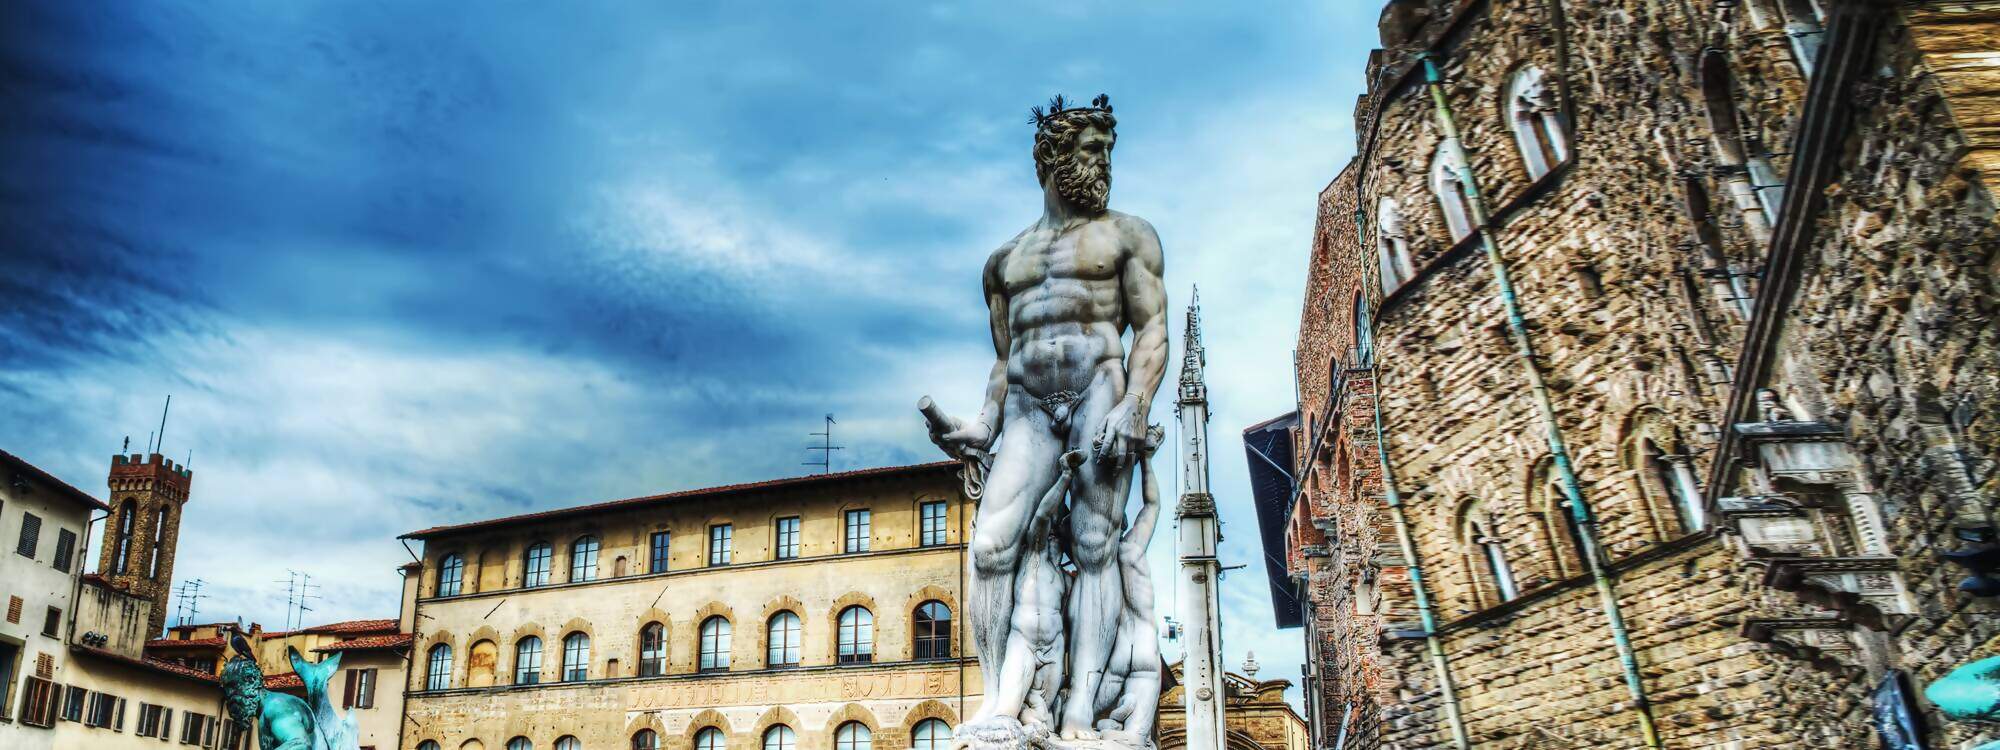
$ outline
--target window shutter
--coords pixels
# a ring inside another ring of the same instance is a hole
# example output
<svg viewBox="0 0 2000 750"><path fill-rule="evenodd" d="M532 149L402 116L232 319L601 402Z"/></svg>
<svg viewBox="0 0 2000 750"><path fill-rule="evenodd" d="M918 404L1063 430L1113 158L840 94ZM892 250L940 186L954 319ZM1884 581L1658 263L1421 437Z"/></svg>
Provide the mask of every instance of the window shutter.
<svg viewBox="0 0 2000 750"><path fill-rule="evenodd" d="M370 708L374 707L375 703L375 692L377 680L377 669L371 668L367 670L368 676L363 693L362 700L363 705Z"/></svg>
<svg viewBox="0 0 2000 750"><path fill-rule="evenodd" d="M170 708L163 708L159 734L158 735L163 741L170 737L173 720L174 711Z"/></svg>
<svg viewBox="0 0 2000 750"><path fill-rule="evenodd" d="M41 527L42 519L31 513L24 513L17 549L19 553L32 559L36 555Z"/></svg>
<svg viewBox="0 0 2000 750"><path fill-rule="evenodd" d="M342 705L343 710L353 708L359 670L349 669L345 674Z"/></svg>
<svg viewBox="0 0 2000 750"><path fill-rule="evenodd" d="M78 538L75 532L67 529L59 529L53 565L59 571L68 572L72 570L75 547Z"/></svg>

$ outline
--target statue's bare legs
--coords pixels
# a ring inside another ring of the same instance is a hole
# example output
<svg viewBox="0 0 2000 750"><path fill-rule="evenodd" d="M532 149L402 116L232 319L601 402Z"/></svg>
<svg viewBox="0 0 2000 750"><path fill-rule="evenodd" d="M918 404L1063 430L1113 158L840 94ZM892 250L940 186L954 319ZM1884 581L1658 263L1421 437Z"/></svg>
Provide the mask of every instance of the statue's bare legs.
<svg viewBox="0 0 2000 750"><path fill-rule="evenodd" d="M1023 541L1037 501L1057 483L1059 456L1066 450L1038 401L1017 387L1009 389L1005 403L1006 439L1001 441L977 511L969 567L968 623L972 630L975 651L984 672L999 675L1003 666L1015 600L1015 579L1022 563ZM981 718L991 715L989 700L979 713Z"/></svg>
<svg viewBox="0 0 2000 750"><path fill-rule="evenodd" d="M1094 698L1105 675L1123 606L1123 592L1116 548L1124 526L1123 506L1130 484L1131 455L1095 456L1094 449L1107 413L1123 398L1123 378L1119 369L1102 367L1082 397L1069 438L1071 448L1094 456L1080 467L1071 498L1071 560L1077 567L1077 576L1071 590L1069 611L1075 621L1071 644L1070 699L1064 703L1059 735L1068 738L1093 738L1097 736Z"/></svg>

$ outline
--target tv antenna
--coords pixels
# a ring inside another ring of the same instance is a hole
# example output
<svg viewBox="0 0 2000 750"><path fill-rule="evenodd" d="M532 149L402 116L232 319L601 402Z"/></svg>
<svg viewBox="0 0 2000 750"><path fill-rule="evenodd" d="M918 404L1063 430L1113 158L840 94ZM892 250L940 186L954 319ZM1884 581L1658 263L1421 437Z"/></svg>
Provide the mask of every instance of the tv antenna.
<svg viewBox="0 0 2000 750"><path fill-rule="evenodd" d="M288 631L303 627L305 613L313 611L307 602L321 598L316 592L319 586L311 582L311 574L287 569L288 579L279 582L286 584L286 598L285 627Z"/></svg>
<svg viewBox="0 0 2000 750"><path fill-rule="evenodd" d="M824 418L824 431L808 433L812 436L822 437L821 444L816 446L809 445L806 449L810 452L816 451L820 453L819 460L803 462L803 465L820 467L823 473L831 473L831 458L833 451L842 450L845 446L837 446L832 443L833 426L836 424L833 413L827 413Z"/></svg>
<svg viewBox="0 0 2000 750"><path fill-rule="evenodd" d="M199 602L205 595L200 592L205 583L201 578L182 582L176 589L176 617L178 625L187 625L192 623L199 611Z"/></svg>

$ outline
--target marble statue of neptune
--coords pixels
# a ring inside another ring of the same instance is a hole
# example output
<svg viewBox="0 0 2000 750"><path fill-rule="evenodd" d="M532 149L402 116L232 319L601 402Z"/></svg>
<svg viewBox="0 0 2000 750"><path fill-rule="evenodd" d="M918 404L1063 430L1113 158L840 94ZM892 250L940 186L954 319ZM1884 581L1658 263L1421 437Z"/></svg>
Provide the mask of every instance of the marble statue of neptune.
<svg viewBox="0 0 2000 750"><path fill-rule="evenodd" d="M967 618L986 685L984 705L958 728L957 743L974 749L1093 745L1138 748L1150 745L1159 683L1156 644L1142 644L1153 664L1135 664L1127 620L1152 618L1150 581L1122 573L1125 508L1136 466L1148 457L1148 407L1161 382L1167 351L1162 253L1157 234L1144 219L1107 209L1116 122L1108 98L1100 95L1088 106L1070 106L1060 96L1035 113L1034 163L1044 196L1042 217L991 254L982 276L996 356L979 416L969 421L946 416L925 399L932 439L950 455L967 461L967 491L978 499L968 565Z"/></svg>

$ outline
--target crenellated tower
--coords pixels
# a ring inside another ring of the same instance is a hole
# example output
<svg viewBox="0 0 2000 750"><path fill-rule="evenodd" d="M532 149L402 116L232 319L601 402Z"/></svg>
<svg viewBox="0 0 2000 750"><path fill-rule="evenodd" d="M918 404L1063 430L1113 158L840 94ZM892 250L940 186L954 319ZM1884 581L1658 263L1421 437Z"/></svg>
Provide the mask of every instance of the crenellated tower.
<svg viewBox="0 0 2000 750"><path fill-rule="evenodd" d="M183 507L188 500L193 471L158 454L114 455L108 478L111 513L105 524L97 573L116 588L152 601L153 605L149 621L149 638L163 632L172 584L172 574Z"/></svg>

